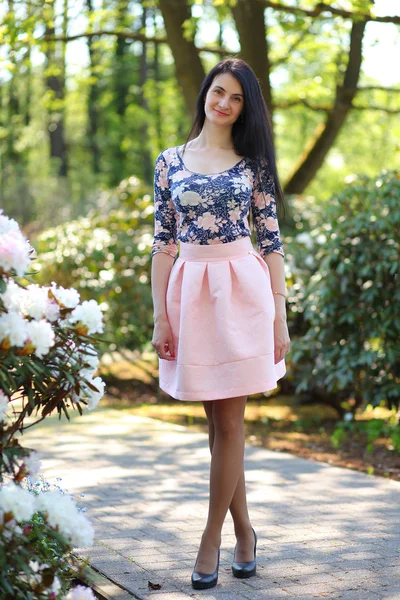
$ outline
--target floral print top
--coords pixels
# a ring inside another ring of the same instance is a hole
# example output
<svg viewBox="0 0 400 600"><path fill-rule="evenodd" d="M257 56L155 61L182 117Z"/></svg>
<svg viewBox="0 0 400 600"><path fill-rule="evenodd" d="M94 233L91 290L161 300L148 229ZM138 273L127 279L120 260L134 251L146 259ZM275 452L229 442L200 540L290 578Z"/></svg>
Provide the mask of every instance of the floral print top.
<svg viewBox="0 0 400 600"><path fill-rule="evenodd" d="M154 239L151 252L151 256L158 252L165 252L175 257L177 253L177 240L200 245L226 243L251 234L247 217L251 207L260 254L264 256L271 252L276 252L284 256L283 245L279 235L279 227L276 210L275 185L267 166L262 171L261 184L257 182L257 168L255 160L244 157L230 169L217 173L204 175L189 171L185 166L178 148L169 148L160 153L156 161L154 179Z"/></svg>

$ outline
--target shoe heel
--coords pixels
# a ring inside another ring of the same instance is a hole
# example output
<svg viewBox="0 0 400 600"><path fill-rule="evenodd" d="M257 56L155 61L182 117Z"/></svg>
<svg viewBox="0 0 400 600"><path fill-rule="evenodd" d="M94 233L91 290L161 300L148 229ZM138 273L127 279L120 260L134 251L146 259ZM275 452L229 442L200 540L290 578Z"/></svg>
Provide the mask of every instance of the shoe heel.
<svg viewBox="0 0 400 600"><path fill-rule="evenodd" d="M191 581L193 589L199 590L208 589L213 587L217 585L220 559L220 549L218 549L218 553L217 566L215 571L211 574L205 574L197 572L198 571L193 571Z"/></svg>
<svg viewBox="0 0 400 600"><path fill-rule="evenodd" d="M251 577L256 574L256 557L257 537L256 533L252 527L253 532L255 541L254 546L254 560L249 562L235 562L236 547L235 546L234 560L232 564L232 572L234 577L242 579Z"/></svg>

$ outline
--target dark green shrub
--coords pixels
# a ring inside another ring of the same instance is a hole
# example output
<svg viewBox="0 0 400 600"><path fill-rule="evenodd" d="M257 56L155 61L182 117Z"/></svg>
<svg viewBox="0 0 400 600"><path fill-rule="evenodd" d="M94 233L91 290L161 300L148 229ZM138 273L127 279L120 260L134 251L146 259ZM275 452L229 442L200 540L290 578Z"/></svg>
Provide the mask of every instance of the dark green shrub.
<svg viewBox="0 0 400 600"><path fill-rule="evenodd" d="M353 406L379 405L383 401L389 408L399 407L400 391L400 280L399 271L400 249L400 174L384 172L377 179L359 178L326 206L323 222L312 234L314 238L322 236L314 257L318 267L304 288L304 315L309 328L304 337L293 341L291 357L296 385L296 392L304 392L315 398L335 398L339 409L343 401L353 399Z"/></svg>

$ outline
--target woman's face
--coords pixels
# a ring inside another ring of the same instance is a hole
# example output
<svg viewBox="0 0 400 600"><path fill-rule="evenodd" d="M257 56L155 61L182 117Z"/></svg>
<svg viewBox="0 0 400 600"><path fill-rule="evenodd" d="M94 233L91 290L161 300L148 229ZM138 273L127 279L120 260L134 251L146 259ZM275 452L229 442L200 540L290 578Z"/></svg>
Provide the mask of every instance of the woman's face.
<svg viewBox="0 0 400 600"><path fill-rule="evenodd" d="M238 80L229 73L221 73L215 77L207 93L205 100L205 110L206 118L215 125L232 126L239 116L243 109L244 101L243 90Z"/></svg>

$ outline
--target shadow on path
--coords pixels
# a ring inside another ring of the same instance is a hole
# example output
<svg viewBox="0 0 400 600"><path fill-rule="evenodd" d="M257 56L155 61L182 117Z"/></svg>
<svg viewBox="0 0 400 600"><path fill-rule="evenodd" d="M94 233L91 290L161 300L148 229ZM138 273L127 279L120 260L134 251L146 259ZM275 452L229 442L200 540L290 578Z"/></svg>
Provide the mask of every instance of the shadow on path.
<svg viewBox="0 0 400 600"><path fill-rule="evenodd" d="M70 422L51 417L26 432L21 439L22 445L39 450L46 479L54 484L56 476L62 478L61 486L73 493L80 506L88 506L87 515L95 527L95 546L78 550L80 555L89 557L92 566L136 598L166 600L203 599L250 600L288 598L299 600L314 598L353 600L400 600L400 526L399 517L400 483L260 448L246 447L246 476L250 514L259 538L257 576L245 581L232 578L230 567L235 541L230 515L224 525L219 583L215 589L195 593L189 583L207 513L208 495L209 455L207 436L183 427L106 408L99 407L95 411L73 416ZM149 591L148 581L162 585L160 590Z"/></svg>

